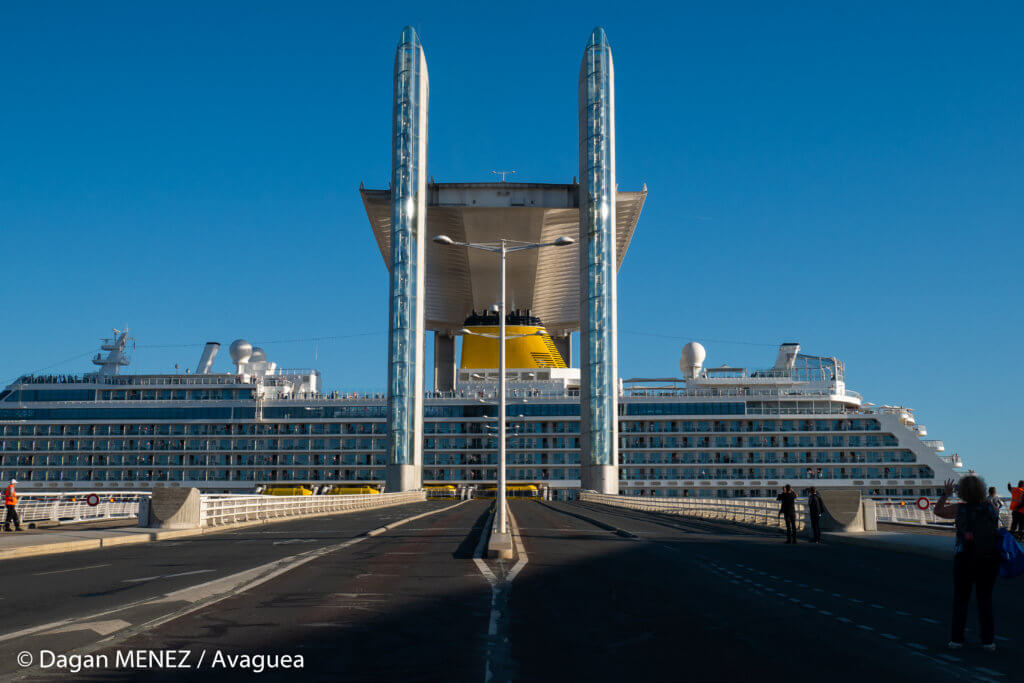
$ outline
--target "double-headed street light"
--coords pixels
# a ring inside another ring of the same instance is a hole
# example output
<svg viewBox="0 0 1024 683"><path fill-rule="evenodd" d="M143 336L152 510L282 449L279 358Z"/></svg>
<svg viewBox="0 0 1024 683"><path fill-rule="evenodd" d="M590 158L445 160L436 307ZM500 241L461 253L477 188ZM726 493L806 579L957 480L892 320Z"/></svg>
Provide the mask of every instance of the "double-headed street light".
<svg viewBox="0 0 1024 683"><path fill-rule="evenodd" d="M499 341L499 447L497 497L496 503L498 520L498 531L502 534L508 534L507 516L505 508L506 502L506 358L505 343L507 339L505 332L506 322L505 292L506 284L506 257L511 253L553 246L569 246L576 243L575 239L565 236L558 237L554 241L533 243L502 239L496 242L486 243L459 242L446 235L438 235L432 240L436 243L447 246L464 247L500 254L499 285L500 298L499 305L499 333L496 337ZM494 335L481 334L463 330L462 332L495 338ZM543 334L538 331L532 334Z"/></svg>

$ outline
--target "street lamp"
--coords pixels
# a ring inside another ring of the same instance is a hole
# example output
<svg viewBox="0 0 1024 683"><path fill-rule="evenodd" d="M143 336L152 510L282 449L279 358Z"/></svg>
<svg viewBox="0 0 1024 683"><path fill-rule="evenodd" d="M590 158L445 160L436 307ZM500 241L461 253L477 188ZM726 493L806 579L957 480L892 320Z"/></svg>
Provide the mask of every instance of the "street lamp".
<svg viewBox="0 0 1024 683"><path fill-rule="evenodd" d="M503 239L496 242L484 243L474 243L457 241L446 235L439 235L432 238L435 243L446 246L471 248L498 254L500 258L499 281L500 300L498 313L499 319L499 332L497 336L463 330L461 332L499 339L499 450L497 498L498 533L508 534L507 516L505 508L506 502L506 362L506 311L505 300L506 278L506 257L511 253L553 246L569 246L576 243L575 239L565 236L561 236L552 241L534 243ZM539 331L531 334L544 334Z"/></svg>

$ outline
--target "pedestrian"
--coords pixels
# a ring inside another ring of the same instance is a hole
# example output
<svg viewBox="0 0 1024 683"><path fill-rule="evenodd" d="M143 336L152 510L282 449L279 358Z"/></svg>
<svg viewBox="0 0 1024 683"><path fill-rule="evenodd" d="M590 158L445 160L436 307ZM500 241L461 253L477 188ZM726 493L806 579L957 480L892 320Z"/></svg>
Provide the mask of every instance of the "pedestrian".
<svg viewBox="0 0 1024 683"><path fill-rule="evenodd" d="M1024 504L1024 480L1019 480L1017 487L1013 487L1008 482L1007 487L1011 494L1011 501L1010 505L1011 517L1011 532L1019 541L1024 535Z"/></svg>
<svg viewBox="0 0 1024 683"><path fill-rule="evenodd" d="M16 531L22 531L20 518L16 509L17 501L16 487L17 481L12 478L9 484L4 490L4 497L6 509L6 516L4 526L4 531L11 531L11 525L14 525Z"/></svg>
<svg viewBox="0 0 1024 683"><path fill-rule="evenodd" d="M782 493L777 495L777 499L780 503L779 515L783 516L785 521L787 538L786 544L794 544L797 542L796 533L796 520L795 507L796 493L792 488L790 484L786 484Z"/></svg>
<svg viewBox="0 0 1024 683"><path fill-rule="evenodd" d="M994 508L998 516L1004 504L1001 498L997 495L997 491L996 487L989 487L987 500Z"/></svg>
<svg viewBox="0 0 1024 683"><path fill-rule="evenodd" d="M995 652L993 601L992 595L1000 564L998 552L998 517L995 510L985 497L985 483L980 477L969 475L959 479L959 503L948 503L947 499L954 491L953 480L946 481L943 494L937 503L934 512L936 516L956 521L956 539L954 563L954 595L950 649L960 649L964 646L968 604L972 588L975 590L980 631L983 650Z"/></svg>
<svg viewBox="0 0 1024 683"><path fill-rule="evenodd" d="M807 503L808 510L812 527L813 543L821 543L820 518L825 510L825 507L821 495L816 491L816 487L810 487Z"/></svg>

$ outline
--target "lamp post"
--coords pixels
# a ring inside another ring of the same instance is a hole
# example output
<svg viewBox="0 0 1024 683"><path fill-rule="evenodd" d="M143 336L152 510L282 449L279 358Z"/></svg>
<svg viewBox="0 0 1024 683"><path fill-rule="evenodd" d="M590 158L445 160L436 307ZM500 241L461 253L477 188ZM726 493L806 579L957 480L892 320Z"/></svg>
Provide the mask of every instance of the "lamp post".
<svg viewBox="0 0 1024 683"><path fill-rule="evenodd" d="M497 494L496 502L498 523L498 532L504 534L508 533L507 517L505 509L506 499L506 369L505 331L506 321L505 291L506 287L506 261L508 254L523 251L552 246L567 246L575 244L576 240L563 235L550 242L540 242L534 243L503 239L496 242L484 243L459 242L446 235L438 235L432 239L435 243L447 246L471 248L498 254L500 258L499 279L499 333L496 337L499 341L499 452ZM469 333L493 338L494 336L462 330Z"/></svg>

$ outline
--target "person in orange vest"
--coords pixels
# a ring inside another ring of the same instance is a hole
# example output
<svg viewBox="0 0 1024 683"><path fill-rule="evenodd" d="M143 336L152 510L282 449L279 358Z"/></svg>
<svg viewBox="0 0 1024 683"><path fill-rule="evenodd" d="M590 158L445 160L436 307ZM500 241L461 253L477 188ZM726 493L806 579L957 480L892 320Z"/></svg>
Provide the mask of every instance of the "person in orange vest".
<svg viewBox="0 0 1024 683"><path fill-rule="evenodd" d="M1007 486L1011 494L1011 498L1010 509L1012 518L1011 533L1020 540L1024 534L1024 480L1019 480L1017 487L1013 487L1009 482Z"/></svg>
<svg viewBox="0 0 1024 683"><path fill-rule="evenodd" d="M17 496L15 487L17 483L16 479L11 479L9 484L4 490L4 497L6 509L6 517L4 527L4 531L11 531L12 521L16 531L22 531L20 520L16 507L17 503Z"/></svg>

